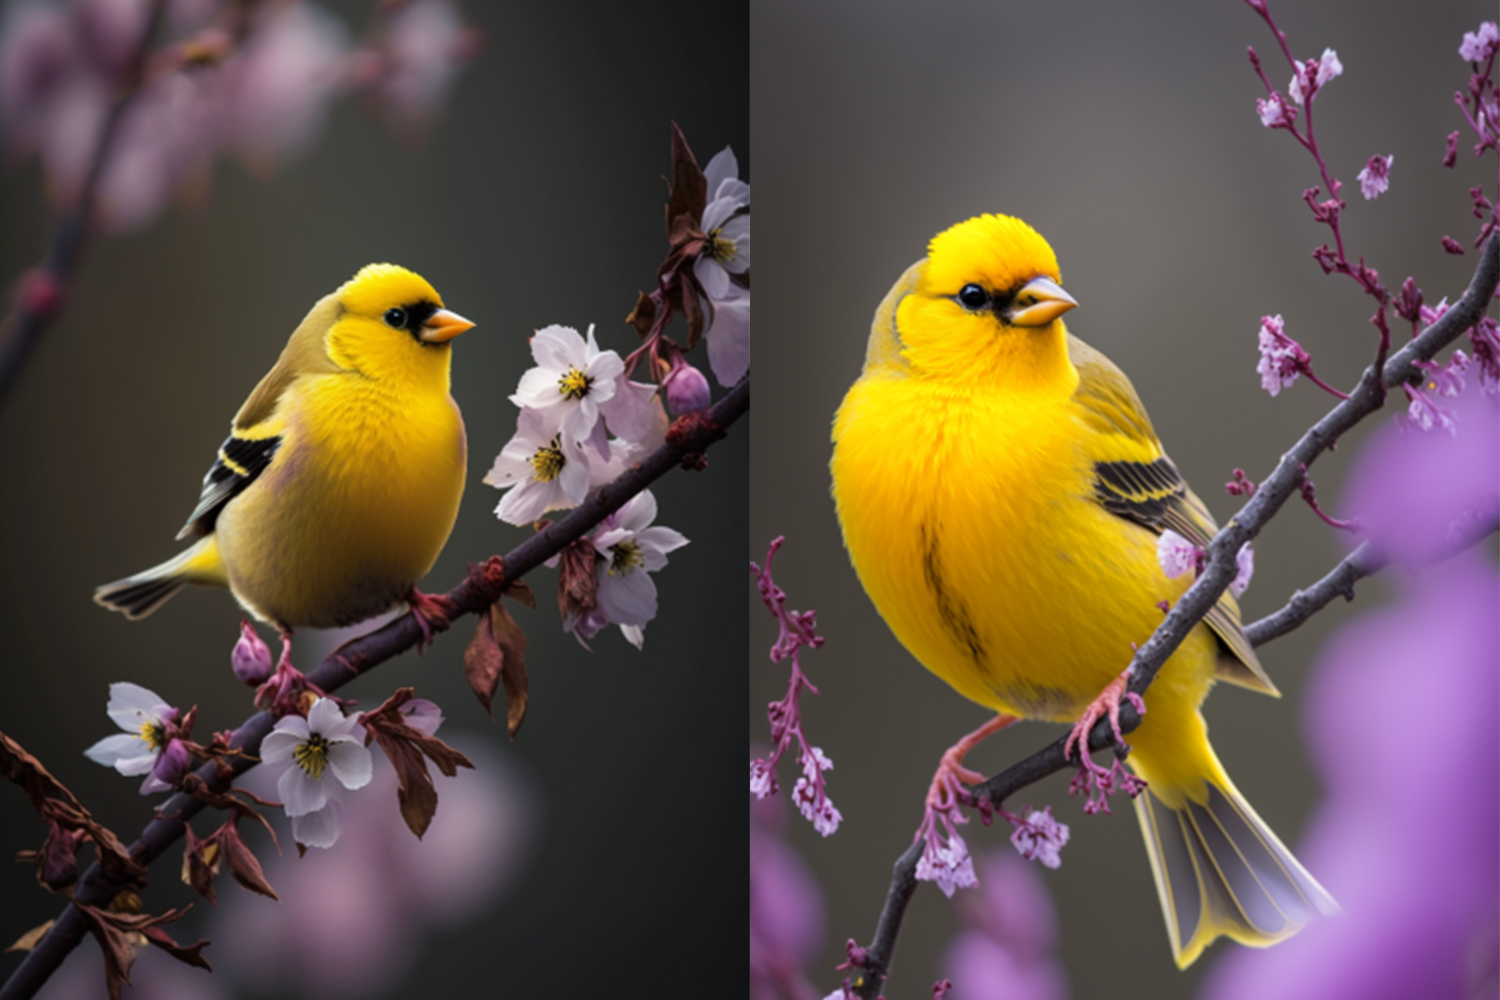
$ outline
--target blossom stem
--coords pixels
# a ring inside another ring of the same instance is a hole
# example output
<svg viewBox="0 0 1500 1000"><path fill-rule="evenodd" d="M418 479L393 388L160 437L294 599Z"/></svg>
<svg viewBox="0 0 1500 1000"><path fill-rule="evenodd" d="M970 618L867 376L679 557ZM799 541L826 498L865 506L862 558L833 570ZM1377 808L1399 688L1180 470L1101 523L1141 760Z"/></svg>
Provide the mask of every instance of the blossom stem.
<svg viewBox="0 0 1500 1000"><path fill-rule="evenodd" d="M1309 365L1303 372L1309 380L1327 392L1337 397L1342 400L1348 400L1350 396L1329 385L1323 381L1314 374Z"/></svg>

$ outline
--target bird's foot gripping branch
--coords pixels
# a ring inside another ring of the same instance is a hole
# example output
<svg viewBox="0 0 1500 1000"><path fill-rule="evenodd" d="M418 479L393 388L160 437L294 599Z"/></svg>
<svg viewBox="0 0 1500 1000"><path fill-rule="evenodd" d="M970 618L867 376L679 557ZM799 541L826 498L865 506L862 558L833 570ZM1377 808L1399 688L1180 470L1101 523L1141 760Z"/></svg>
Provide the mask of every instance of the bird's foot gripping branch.
<svg viewBox="0 0 1500 1000"><path fill-rule="evenodd" d="M113 685L107 714L123 731L96 744L88 755L126 775L145 776L144 793L173 792L128 848L20 746L0 733L0 774L22 788L46 826L44 845L28 855L43 887L70 897L60 917L20 936L14 948L27 954L0 989L3 1000L32 997L88 933L104 951L108 992L117 998L143 941L207 970L206 940L182 947L163 930L182 910L149 915L143 899L150 863L184 840L184 878L204 899L215 900L214 877L225 865L238 884L273 899L278 896L239 827L244 818L265 826L279 848L264 809L284 809L298 850L334 847L341 833L342 801L371 786L374 742L394 766L399 814L420 838L435 814L439 797L429 763L449 778L474 763L437 736L444 713L409 687L398 689L373 711L357 712L334 692L468 614L477 616L476 630L463 658L467 681L487 711L503 686L510 737L516 738L529 699L524 635L501 601L536 602L522 578L543 565L557 565L561 625L583 643L613 623L638 649L659 607L651 576L687 538L658 524L650 484L674 468L705 470L708 450L749 410L749 189L727 147L702 171L677 127L672 130L673 183L666 214L669 251L651 295L641 295L631 322L643 342L626 360L566 327L547 327L531 339L537 367L524 374L512 399L520 409L517 432L485 479L506 491L497 511L501 519L536 531L508 553L477 563L453 589L432 596L403 588L412 612L351 640L303 676L284 657L274 666L269 648L247 621L230 654L232 670L255 694L257 712L235 729L194 742L195 709L183 712L149 689L125 682ZM231 786L235 778L260 763L278 771L276 803ZM708 379L686 359L699 339L706 341L710 367L724 390L716 402ZM425 326L406 314L382 317L398 341L418 337ZM201 837L190 824L207 807L226 816ZM676 314L688 319L688 334L679 346L665 332ZM94 847L95 861L80 873L78 851L86 842ZM643 363L646 381L629 379Z"/></svg>

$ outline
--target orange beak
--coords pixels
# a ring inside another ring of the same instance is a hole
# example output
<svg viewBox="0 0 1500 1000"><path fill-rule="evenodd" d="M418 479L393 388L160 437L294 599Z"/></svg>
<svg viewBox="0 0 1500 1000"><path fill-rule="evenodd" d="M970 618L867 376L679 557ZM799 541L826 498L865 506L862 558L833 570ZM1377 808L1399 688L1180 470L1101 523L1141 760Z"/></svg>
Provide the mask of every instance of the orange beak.
<svg viewBox="0 0 1500 1000"><path fill-rule="evenodd" d="M1008 318L1011 326L1030 327L1044 327L1064 313L1079 305L1075 299L1049 278L1038 277L1026 284L1017 294L1012 311Z"/></svg>
<svg viewBox="0 0 1500 1000"><path fill-rule="evenodd" d="M444 308L435 313L424 323L419 332L420 339L429 343L446 343L476 324Z"/></svg>

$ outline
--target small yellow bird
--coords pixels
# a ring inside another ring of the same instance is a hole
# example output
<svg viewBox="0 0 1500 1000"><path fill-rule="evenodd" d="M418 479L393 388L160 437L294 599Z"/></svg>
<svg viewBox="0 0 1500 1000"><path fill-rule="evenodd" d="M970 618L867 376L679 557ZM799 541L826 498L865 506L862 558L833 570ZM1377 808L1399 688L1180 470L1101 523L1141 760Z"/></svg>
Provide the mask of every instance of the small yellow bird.
<svg viewBox="0 0 1500 1000"><path fill-rule="evenodd" d="M908 269L877 308L862 373L838 410L834 428L833 492L846 546L866 591L896 636L919 661L964 696L1005 716L1069 723L1120 699L1120 673L1163 618L1158 602L1176 602L1191 578L1168 579L1158 562L1157 539L1168 527L1203 547L1217 528L1165 454L1131 382L1109 359L1071 335L1059 317L1078 303L1062 289L1054 252L1041 236L1019 219L985 214L934 237L927 257ZM1220 934L1256 947L1282 940L1338 906L1260 819L1230 781L1209 744L1199 706L1217 679L1276 695L1242 629L1238 604L1228 592L1165 664L1146 696L1148 714L1130 738L1129 766L1150 785L1135 801L1176 961L1184 969Z"/></svg>
<svg viewBox="0 0 1500 1000"><path fill-rule="evenodd" d="M431 609L414 585L432 567L455 523L466 473L466 439L459 409L449 393L452 339L475 324L447 310L431 285L413 272L390 264L371 264L314 306L294 332L280 358L243 404L203 483L200 500L177 537L199 539L179 556L139 574L98 588L94 600L135 620L153 612L187 584L226 587L257 618L274 624L286 638L297 627L328 628L353 624L407 601L420 613Z"/></svg>

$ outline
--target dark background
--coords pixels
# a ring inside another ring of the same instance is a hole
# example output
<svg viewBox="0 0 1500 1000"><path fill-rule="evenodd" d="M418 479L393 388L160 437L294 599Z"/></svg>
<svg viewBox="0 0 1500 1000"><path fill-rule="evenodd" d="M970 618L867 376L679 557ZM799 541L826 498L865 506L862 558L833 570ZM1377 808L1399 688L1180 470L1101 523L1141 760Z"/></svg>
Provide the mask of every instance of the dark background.
<svg viewBox="0 0 1500 1000"><path fill-rule="evenodd" d="M198 210L173 209L142 233L94 241L78 274L65 317L45 337L0 416L0 630L5 688L0 723L128 841L150 816L132 781L85 760L82 749L115 730L104 714L108 682L129 679L201 711L200 735L239 723L250 705L228 666L241 612L225 592L189 590L147 621L132 623L91 603L93 587L163 561L232 416L309 307L370 261L398 261L431 279L450 307L480 324L456 343L452 389L468 424L471 474L457 527L424 589L448 589L471 563L510 549L528 535L492 516L499 494L479 481L516 426L509 396L530 360L526 337L543 324L597 325L601 345L626 353L637 341L623 320L667 251L662 222L671 120L678 121L702 162L730 143L749 179L747 12L744 5L553 3L463 5L488 38L427 145L411 149L388 136L354 101L341 102L311 153L267 182L221 160L210 200ZM534 573L540 608L516 613L530 638L531 714L515 744L483 713L463 682L461 654L474 625L465 619L421 658L409 653L343 691L369 707L408 683L446 709L449 733L477 733L535 777L544 816L536 857L508 895L470 926L431 937L419 964L384 995L576 996L710 980L743 963L745 932L743 741L722 724L742 707L748 431L743 423L711 453L708 472L670 475L656 489L662 520L693 540L657 578L662 604L641 655L610 629L588 654L560 630L551 571ZM41 258L52 219L43 202L41 173L34 163L0 173L0 275L13 275ZM6 942L60 910L22 866L0 865L0 937ZM0 858L40 843L42 828L17 788L0 789ZM157 865L145 900L153 911L191 901L172 856ZM277 905L248 895L221 878L220 905ZM331 8L358 31L373 4L344 2Z"/></svg>
<svg viewBox="0 0 1500 1000"><path fill-rule="evenodd" d="M1048 4L948 0L927 4L761 1L752 8L752 129L757 146L757 352L761 394L752 459L752 550L785 533L776 575L796 608L816 607L827 645L803 660L822 697L803 699L807 733L836 763L828 788L845 825L827 841L794 819L792 841L816 869L829 901L828 945L813 979L822 994L837 985L844 939L870 940L896 857L910 842L940 752L988 716L911 660L866 600L844 554L828 492L829 423L860 369L873 308L936 232L983 211L1016 214L1033 224L1056 249L1066 287L1082 303L1066 322L1130 374L1173 460L1222 521L1238 507L1220 488L1237 465L1258 481L1332 400L1304 380L1273 400L1258 386L1256 332L1261 315L1280 313L1328 382L1351 386L1373 353L1372 303L1347 278L1325 277L1308 253L1328 237L1298 197L1318 180L1314 163L1289 136L1263 129L1253 107L1264 91L1244 55L1253 43L1282 94L1291 75L1269 31L1245 4L1232 0L1124 4L1078 0ZM1450 97L1469 77L1457 50L1464 32L1495 16L1494 3L1421 4L1340 2L1272 5L1300 59L1335 48L1346 70L1316 101L1319 142L1349 204L1343 230L1352 256L1364 254L1393 290L1412 273L1432 301L1462 293L1477 258L1444 255L1444 233L1467 245L1477 231L1466 189L1494 181L1493 160L1478 166L1464 137L1456 172L1441 168L1446 133L1465 126ZM1059 775L1022 795L1073 826L1061 869L1043 873L1058 902L1063 958L1076 996L1189 997L1224 943L1183 974L1173 965L1136 822L1122 799L1113 817L1085 817ZM1278 701L1225 687L1205 704L1216 748L1241 791L1293 848L1320 791L1309 773L1301 736L1301 690L1320 640L1353 612L1340 603L1302 630L1263 649L1261 658L1286 697ZM1256 541L1258 574L1243 602L1247 621L1265 615L1330 568L1342 553L1338 538L1297 501ZM952 905L924 884L909 910L887 996L926 997L955 924ZM764 661L774 624L752 597L750 740L766 741L765 703L784 694L787 670ZM1058 736L1058 727L1023 725L999 735L969 759L990 774ZM1365 430L1314 468L1320 498L1337 514L1341 477ZM1373 154L1395 154L1390 191L1374 203L1362 200L1355 174ZM971 825L963 831L976 854L1003 845L1010 830ZM1361 584L1360 609L1383 600L1383 582Z"/></svg>

